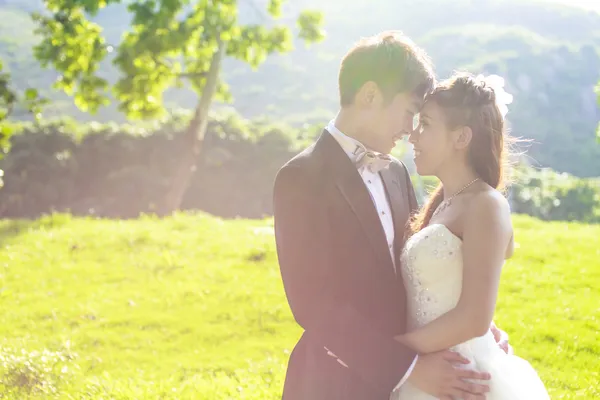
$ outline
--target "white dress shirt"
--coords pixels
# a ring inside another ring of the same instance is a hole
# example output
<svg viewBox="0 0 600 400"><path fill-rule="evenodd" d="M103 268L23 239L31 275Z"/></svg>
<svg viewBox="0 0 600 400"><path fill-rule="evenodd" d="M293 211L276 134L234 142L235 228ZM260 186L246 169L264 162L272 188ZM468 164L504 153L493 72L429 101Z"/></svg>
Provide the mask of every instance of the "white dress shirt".
<svg viewBox="0 0 600 400"><path fill-rule="evenodd" d="M364 182L370 194L375 206L385 233L391 257L395 267L394 240L395 234L391 210L381 176L378 172L373 172L366 168L360 168L358 171ZM335 120L331 120L326 129L331 134L353 163L357 157L357 150L366 150L365 146L357 140L346 135L339 130L335 125ZM418 357L417 355L406 373L398 384L394 389L395 392L406 380L412 371L416 363Z"/></svg>

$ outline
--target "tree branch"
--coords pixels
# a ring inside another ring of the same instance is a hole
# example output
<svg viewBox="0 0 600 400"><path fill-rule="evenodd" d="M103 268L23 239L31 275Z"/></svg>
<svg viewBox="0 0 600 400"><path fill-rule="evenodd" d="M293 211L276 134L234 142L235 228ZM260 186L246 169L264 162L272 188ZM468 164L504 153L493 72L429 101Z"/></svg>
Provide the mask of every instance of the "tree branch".
<svg viewBox="0 0 600 400"><path fill-rule="evenodd" d="M205 77L208 74L205 72L189 72L191 73L186 73L174 74L179 78L185 78L192 79Z"/></svg>

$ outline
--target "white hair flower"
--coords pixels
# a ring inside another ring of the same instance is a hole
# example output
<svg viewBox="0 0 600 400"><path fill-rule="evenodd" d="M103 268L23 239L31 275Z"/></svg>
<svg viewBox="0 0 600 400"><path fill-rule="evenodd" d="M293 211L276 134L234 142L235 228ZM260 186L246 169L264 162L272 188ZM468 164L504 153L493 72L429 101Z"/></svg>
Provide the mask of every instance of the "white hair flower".
<svg viewBox="0 0 600 400"><path fill-rule="evenodd" d="M505 80L501 76L497 75L490 75L486 77L482 75L478 75L476 80L484 82L488 87L492 88L495 94L496 103L501 113L502 117L505 117L508 111L508 104L511 104L514 96L504 90Z"/></svg>

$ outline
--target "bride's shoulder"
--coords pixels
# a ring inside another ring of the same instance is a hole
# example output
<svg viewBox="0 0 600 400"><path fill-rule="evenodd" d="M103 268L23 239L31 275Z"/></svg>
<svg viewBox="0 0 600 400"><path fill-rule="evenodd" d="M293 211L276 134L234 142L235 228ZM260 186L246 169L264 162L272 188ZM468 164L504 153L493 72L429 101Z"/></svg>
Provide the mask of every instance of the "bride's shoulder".
<svg viewBox="0 0 600 400"><path fill-rule="evenodd" d="M497 190L491 188L488 190L484 190L474 195L469 206L469 212L465 214L466 218L465 231L465 237L474 238L476 242L479 240L491 240L496 243L505 243L506 247L505 251L504 258L509 258L512 254L514 243L514 232L512 224L510 206L508 200L502 193Z"/></svg>
<svg viewBox="0 0 600 400"><path fill-rule="evenodd" d="M509 203L506 197L503 193L498 190L493 188L486 185L486 187L479 191L473 194L473 202L480 205L484 207L509 207Z"/></svg>
<svg viewBox="0 0 600 400"><path fill-rule="evenodd" d="M510 206L506 197L499 191L492 188L487 188L473 195L469 205L469 215L480 223L485 221L494 222L501 220L508 222L510 222Z"/></svg>

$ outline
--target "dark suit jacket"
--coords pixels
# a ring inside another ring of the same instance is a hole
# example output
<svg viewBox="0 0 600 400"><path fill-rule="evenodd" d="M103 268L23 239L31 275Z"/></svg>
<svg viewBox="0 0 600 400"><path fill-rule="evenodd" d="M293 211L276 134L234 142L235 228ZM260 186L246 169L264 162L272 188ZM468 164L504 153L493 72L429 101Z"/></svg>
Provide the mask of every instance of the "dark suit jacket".
<svg viewBox="0 0 600 400"><path fill-rule="evenodd" d="M405 374L415 357L415 352L396 342L392 337L405 331L406 309L405 292L400 271L399 255L403 245L404 230L410 213L417 209L417 202L406 167L396 160L380 173L388 196L394 222L397 274L394 268L383 229L370 195L355 166L328 131L324 131L315 143L284 165L278 173L274 184L274 214L277 251L286 295L294 317L305 331L290 356L283 394L284 400L388 400L391 392Z"/></svg>

